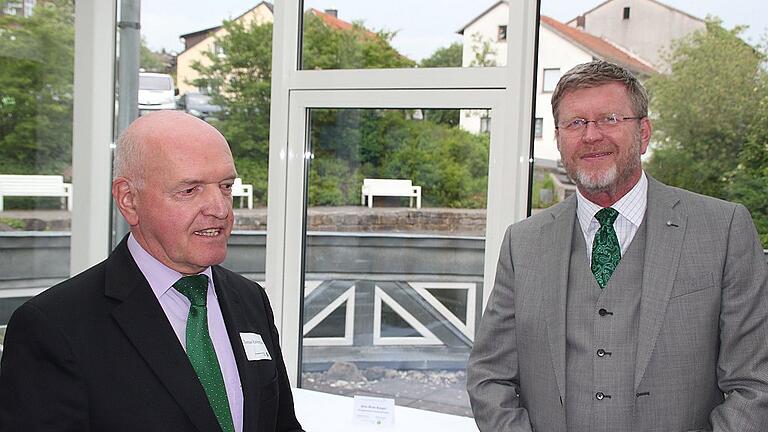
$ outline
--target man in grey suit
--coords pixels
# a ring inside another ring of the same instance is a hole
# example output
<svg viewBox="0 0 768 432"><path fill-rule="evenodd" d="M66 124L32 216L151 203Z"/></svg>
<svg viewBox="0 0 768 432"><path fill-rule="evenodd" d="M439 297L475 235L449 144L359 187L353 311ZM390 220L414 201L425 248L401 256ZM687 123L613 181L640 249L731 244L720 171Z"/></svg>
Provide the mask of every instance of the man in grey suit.
<svg viewBox="0 0 768 432"><path fill-rule="evenodd" d="M510 227L503 242L495 282L468 364L468 389L475 418L481 431L701 431L768 432L768 266L748 211L741 206L664 185L643 173L640 156L647 150L652 128L647 112L648 95L637 79L621 67L601 61L578 65L562 77L552 96L558 148L567 171L579 192L553 207Z"/></svg>

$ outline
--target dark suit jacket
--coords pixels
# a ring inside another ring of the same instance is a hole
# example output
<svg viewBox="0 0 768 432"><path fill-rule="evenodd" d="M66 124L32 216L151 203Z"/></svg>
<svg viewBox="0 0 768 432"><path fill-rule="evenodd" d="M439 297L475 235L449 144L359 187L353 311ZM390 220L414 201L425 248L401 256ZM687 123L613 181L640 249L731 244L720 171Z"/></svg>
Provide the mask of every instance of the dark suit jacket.
<svg viewBox="0 0 768 432"><path fill-rule="evenodd" d="M107 260L33 298L18 309L9 320L0 370L0 431L110 431L183 431L208 432L221 430L188 358L150 287L131 256L124 239ZM292 397L269 302L263 289L253 282L216 265L212 270L215 287L239 371L244 399L244 431L302 431L294 412ZM261 335L273 360L247 361L239 332L253 332Z"/></svg>

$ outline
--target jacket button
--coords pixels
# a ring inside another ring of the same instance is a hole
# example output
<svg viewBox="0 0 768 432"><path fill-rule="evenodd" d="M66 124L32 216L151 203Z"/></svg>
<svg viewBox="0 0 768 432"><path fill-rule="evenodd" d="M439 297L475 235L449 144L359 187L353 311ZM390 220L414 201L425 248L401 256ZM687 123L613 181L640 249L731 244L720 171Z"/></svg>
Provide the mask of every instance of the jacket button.
<svg viewBox="0 0 768 432"><path fill-rule="evenodd" d="M597 392L595 396L597 400L603 400L605 396L603 392Z"/></svg>
<svg viewBox="0 0 768 432"><path fill-rule="evenodd" d="M598 357L604 357L606 353L607 352L603 349L598 349L596 354L597 354Z"/></svg>
<svg viewBox="0 0 768 432"><path fill-rule="evenodd" d="M601 317L604 316L606 316L608 313L607 309L601 308L598 312Z"/></svg>

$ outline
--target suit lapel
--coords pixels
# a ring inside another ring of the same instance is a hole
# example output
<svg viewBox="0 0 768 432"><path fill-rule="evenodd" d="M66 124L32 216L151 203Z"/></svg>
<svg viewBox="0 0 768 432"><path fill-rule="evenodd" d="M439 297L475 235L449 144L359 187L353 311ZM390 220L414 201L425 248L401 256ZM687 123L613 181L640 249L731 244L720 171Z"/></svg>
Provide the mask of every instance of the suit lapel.
<svg viewBox="0 0 768 432"><path fill-rule="evenodd" d="M540 232L541 244L538 257L542 259L541 267L537 267L539 275L542 279L540 286L545 290L543 309L547 324L549 348L561 400L565 399L565 378L566 360L565 356L566 338L566 299L571 247L574 223L576 215L576 203L575 194L551 212L552 219L543 225Z"/></svg>
<svg viewBox="0 0 768 432"><path fill-rule="evenodd" d="M105 295L123 301L112 310L113 317L133 345L192 422L201 431L216 431L220 429L203 389L190 363L162 309L147 282L131 257L124 239L107 261Z"/></svg>
<svg viewBox="0 0 768 432"><path fill-rule="evenodd" d="M670 297L679 263L686 226L687 216L678 205L679 199L674 190L649 177L648 201L645 222L647 229L647 238L645 252L637 347L636 367L634 385L637 390L642 379L655 345Z"/></svg>

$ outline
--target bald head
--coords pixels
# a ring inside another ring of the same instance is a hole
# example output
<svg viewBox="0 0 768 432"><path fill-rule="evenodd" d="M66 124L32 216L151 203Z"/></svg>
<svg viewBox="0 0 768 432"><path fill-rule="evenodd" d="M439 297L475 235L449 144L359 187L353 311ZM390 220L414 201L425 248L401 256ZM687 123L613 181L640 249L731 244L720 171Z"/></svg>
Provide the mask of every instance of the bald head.
<svg viewBox="0 0 768 432"><path fill-rule="evenodd" d="M132 123L121 134L117 141L114 160L114 177L124 177L134 182L136 186L141 187L144 183L146 173L151 171L150 166L159 154L165 154L172 157L174 153L181 154L185 151L194 151L194 143L204 142L212 146L225 146L227 152L231 154L225 139L218 130L202 120L181 111L163 110L140 117Z"/></svg>

